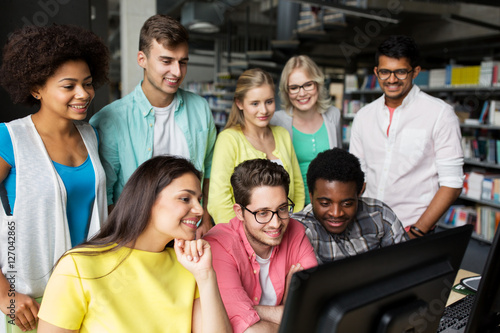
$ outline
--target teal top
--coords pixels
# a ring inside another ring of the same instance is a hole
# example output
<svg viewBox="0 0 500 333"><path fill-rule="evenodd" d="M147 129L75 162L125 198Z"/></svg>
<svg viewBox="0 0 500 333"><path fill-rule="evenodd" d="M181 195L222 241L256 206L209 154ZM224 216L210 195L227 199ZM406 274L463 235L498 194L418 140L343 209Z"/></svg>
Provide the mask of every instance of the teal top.
<svg viewBox="0 0 500 333"><path fill-rule="evenodd" d="M100 140L99 151L101 162L106 173L106 182L108 205L115 204L123 189L124 185L138 166L153 156L154 132L155 115L153 107L142 90L142 80L132 92L120 99L104 107L91 118L90 122L98 131ZM205 99L193 93L178 89L176 93L178 105L174 113L174 120L184 134L189 150L191 161L197 169L202 172L205 178L210 178L213 153L216 137L216 130L210 108Z"/></svg>
<svg viewBox="0 0 500 333"><path fill-rule="evenodd" d="M327 129L324 121L319 130L312 134L309 134L301 132L294 127L292 127L293 133L293 144L298 161L304 184L305 194L305 205L309 204L310 202L309 192L307 182L307 171L310 163L317 155L319 153L329 149L329 139Z"/></svg>

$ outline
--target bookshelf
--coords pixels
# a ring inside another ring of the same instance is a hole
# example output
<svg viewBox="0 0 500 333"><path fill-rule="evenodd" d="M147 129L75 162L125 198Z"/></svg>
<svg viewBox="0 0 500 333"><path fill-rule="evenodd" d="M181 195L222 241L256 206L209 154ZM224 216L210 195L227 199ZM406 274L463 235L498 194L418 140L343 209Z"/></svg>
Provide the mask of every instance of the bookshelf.
<svg viewBox="0 0 500 333"><path fill-rule="evenodd" d="M236 79L231 73L218 73L216 82L192 82L187 85L187 90L191 91L198 94L206 99L212 112L217 132L219 132L223 129L225 125L232 106L234 94L234 90L236 86Z"/></svg>

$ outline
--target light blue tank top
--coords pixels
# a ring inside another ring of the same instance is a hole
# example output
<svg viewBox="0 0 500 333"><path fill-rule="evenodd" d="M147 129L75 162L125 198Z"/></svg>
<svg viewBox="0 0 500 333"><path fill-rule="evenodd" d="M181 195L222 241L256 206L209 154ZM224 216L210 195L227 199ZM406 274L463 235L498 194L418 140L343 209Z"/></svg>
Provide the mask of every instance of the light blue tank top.
<svg viewBox="0 0 500 333"><path fill-rule="evenodd" d="M95 197L95 177L93 163L88 155L84 163L76 167L70 167L54 162L52 163L63 182L67 193L67 200L66 211L72 244L73 247L83 242L87 236L92 207ZM11 212L13 211L16 195L16 172L13 145L7 128L5 123L0 123L0 157L11 166L10 172L2 183L5 187Z"/></svg>

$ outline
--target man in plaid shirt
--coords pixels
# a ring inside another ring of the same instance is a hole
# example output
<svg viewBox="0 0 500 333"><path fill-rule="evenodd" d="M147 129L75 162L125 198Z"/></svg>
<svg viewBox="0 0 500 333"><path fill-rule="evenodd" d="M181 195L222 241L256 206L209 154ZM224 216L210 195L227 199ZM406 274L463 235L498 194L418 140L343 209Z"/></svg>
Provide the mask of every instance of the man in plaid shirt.
<svg viewBox="0 0 500 333"><path fill-rule="evenodd" d="M405 241L408 237L400 221L392 210L384 203L376 199L361 197L364 189L364 174L356 157L343 149L335 148L320 153L311 163L307 173L307 181L310 193L311 203L300 212L293 214L293 218L301 222L306 228L306 233L314 249L319 264L336 260Z"/></svg>

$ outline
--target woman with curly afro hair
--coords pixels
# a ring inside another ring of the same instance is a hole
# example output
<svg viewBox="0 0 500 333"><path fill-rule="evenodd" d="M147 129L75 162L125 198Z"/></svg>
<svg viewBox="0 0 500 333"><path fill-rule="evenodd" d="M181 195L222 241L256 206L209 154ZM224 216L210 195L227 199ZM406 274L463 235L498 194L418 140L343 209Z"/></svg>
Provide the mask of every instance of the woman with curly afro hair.
<svg viewBox="0 0 500 333"><path fill-rule="evenodd" d="M84 121L96 88L107 81L109 50L94 33L78 27L65 25L54 25L47 27L28 26L13 33L4 48L0 76L0 84L10 95L14 103L38 106L38 111L32 115L6 123L0 123L0 182L6 189L8 202L1 211L0 250L0 309L5 315L8 330L30 331L36 329L39 304L52 268L61 255L70 248L77 245L96 233L107 216L105 188L105 175L98 157L98 139L95 130Z"/></svg>

